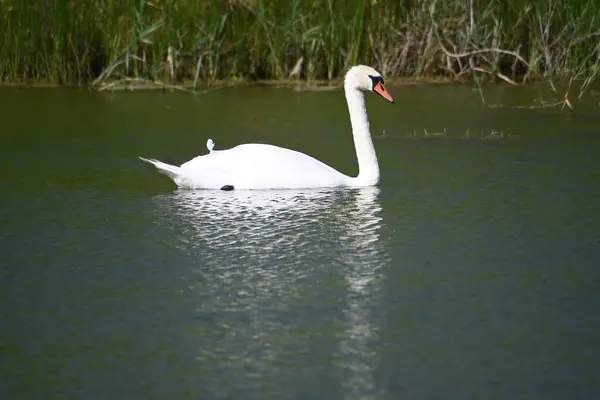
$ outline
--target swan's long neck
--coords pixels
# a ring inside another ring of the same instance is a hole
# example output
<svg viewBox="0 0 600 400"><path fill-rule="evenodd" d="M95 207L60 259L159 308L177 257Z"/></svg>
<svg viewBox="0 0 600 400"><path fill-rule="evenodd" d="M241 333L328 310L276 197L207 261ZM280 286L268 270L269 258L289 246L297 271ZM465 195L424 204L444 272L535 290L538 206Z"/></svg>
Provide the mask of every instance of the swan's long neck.
<svg viewBox="0 0 600 400"><path fill-rule="evenodd" d="M350 85L346 84L344 88L349 110L353 135L357 157L359 168L359 173L357 178L352 178L352 184L358 186L369 186L378 185L380 178L380 174L377 157L371 136L369 126L363 93Z"/></svg>

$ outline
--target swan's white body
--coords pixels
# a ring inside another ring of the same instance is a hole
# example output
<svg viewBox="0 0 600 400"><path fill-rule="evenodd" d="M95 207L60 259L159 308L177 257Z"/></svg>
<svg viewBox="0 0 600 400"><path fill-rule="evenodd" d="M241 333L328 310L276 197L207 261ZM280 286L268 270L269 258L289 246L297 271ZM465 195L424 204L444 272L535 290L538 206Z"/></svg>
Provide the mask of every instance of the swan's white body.
<svg viewBox="0 0 600 400"><path fill-rule="evenodd" d="M345 77L344 88L350 114L351 123L359 167L358 177L349 177L308 155L292 150L266 144L244 144L225 150L213 150L214 144L210 138L207 143L209 154L196 157L178 167L153 159L139 158L156 166L159 171L168 176L181 188L207 189L221 189L225 187L232 189L297 189L335 187L365 187L379 184L380 176L377 158L371 138L363 94L361 90L376 91L388 100L393 101L391 97L382 86L383 80L378 72L368 66L357 66L350 69Z"/></svg>

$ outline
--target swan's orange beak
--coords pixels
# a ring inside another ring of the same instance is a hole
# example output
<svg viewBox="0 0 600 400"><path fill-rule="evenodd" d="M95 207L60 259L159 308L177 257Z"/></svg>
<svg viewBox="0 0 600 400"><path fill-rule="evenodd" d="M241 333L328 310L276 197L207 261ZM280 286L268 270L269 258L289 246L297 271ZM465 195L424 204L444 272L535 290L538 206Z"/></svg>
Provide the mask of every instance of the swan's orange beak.
<svg viewBox="0 0 600 400"><path fill-rule="evenodd" d="M376 85L373 89L373 90L384 98L393 103L394 101L392 97L387 90L386 90L381 82L380 82L376 84Z"/></svg>

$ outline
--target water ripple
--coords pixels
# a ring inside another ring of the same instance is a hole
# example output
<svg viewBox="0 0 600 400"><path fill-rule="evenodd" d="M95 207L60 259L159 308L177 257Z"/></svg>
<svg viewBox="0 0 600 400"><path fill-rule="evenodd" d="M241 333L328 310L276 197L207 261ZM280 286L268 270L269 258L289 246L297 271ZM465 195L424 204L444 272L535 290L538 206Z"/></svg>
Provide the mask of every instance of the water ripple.
<svg viewBox="0 0 600 400"><path fill-rule="evenodd" d="M390 259L380 239L382 220L378 188L348 191L267 191L253 192L181 191L155 197L158 224L169 230L172 243L195 260L196 268L185 279L187 287L198 298L195 306L196 320L207 322L196 327L194 338L198 359L208 371L219 370L221 379L206 385L213 395L235 381L232 391L268 385L274 393L283 393L297 376L288 372L291 367L307 379L319 370L311 357L324 357L312 354L314 346L327 346L325 358L316 365L335 364L335 379L339 384L329 389L344 397L354 398L375 395L373 372L378 362L374 345L379 327L371 314L379 299L380 270ZM284 365L288 367L287 375L281 371ZM315 337L323 342L315 345Z"/></svg>

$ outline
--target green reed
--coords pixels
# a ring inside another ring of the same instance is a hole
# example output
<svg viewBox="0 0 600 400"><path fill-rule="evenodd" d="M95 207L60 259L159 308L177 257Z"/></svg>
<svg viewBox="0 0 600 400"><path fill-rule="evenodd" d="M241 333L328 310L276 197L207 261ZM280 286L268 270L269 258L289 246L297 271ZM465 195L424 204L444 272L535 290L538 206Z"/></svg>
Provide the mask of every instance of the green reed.
<svg viewBox="0 0 600 400"><path fill-rule="evenodd" d="M48 82L62 84L100 83L128 77L169 82L233 79L287 79L299 59L303 59L303 76L310 80L339 78L350 65L361 63L373 65L387 76L427 77L444 76L462 79L494 78L507 81L548 80L551 84L578 79L590 85L600 74L600 3L595 0L448 0L347 0L177 0L124 0L0 0L0 82Z"/></svg>

